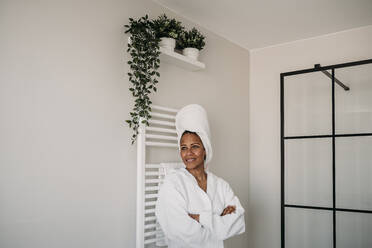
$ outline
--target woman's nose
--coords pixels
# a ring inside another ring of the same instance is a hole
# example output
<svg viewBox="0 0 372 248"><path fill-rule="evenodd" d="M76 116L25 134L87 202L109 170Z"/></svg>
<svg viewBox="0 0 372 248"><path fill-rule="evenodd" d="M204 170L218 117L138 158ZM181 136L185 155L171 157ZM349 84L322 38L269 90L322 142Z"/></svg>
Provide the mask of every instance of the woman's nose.
<svg viewBox="0 0 372 248"><path fill-rule="evenodd" d="M187 149L186 154L188 155L193 154L191 147L190 149Z"/></svg>

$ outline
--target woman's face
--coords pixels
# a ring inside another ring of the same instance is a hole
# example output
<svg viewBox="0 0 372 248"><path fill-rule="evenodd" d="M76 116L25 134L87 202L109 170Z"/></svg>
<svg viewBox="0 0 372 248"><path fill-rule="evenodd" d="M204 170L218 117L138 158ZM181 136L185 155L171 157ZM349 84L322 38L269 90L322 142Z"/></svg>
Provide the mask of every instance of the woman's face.
<svg viewBox="0 0 372 248"><path fill-rule="evenodd" d="M180 154L184 164L185 164L187 169L192 169L196 168L200 166L204 167L204 158L206 153L201 140L199 136L197 134L191 133L185 133L182 137L180 141Z"/></svg>

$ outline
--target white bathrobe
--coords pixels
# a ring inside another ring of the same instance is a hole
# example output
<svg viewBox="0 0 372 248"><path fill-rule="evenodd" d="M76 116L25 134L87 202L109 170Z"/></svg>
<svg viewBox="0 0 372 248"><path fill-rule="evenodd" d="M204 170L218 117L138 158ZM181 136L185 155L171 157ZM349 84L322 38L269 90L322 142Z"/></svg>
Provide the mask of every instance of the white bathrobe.
<svg viewBox="0 0 372 248"><path fill-rule="evenodd" d="M184 168L177 169L175 173L167 175L161 188L156 206L156 216L165 235L168 243L168 248L219 248L224 247L223 240L241 233L245 232L244 210L228 183L222 179L207 171L207 192L203 191L198 185L196 179ZM235 213L229 214L224 216L220 216L223 211L228 205L233 205L237 207ZM190 217L188 214L200 214L198 222Z"/></svg>

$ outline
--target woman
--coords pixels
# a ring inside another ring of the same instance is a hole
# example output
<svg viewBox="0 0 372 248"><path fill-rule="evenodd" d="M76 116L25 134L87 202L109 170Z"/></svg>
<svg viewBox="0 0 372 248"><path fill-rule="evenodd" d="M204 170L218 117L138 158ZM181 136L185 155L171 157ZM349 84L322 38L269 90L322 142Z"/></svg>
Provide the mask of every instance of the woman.
<svg viewBox="0 0 372 248"><path fill-rule="evenodd" d="M200 105L192 104L181 109L176 116L176 127L178 138L181 158L186 167L178 170L174 173L166 176L160 190L156 208L156 216L165 235L169 248L192 248L196 247L209 248L218 248L223 247L223 240L241 233L245 232L244 210L227 182L208 171L206 166L212 158L212 151L209 128L206 112Z"/></svg>

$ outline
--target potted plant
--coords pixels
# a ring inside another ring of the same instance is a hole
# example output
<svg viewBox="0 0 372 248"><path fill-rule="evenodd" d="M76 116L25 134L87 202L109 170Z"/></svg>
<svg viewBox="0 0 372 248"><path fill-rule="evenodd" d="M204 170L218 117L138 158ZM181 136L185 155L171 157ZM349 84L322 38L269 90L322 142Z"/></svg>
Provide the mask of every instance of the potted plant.
<svg viewBox="0 0 372 248"><path fill-rule="evenodd" d="M183 54L188 57L194 60L197 60L199 55L199 51L203 49L205 45L205 40L204 42L205 37L195 28L190 29L192 30L182 32L177 43L177 48L181 50L182 50Z"/></svg>
<svg viewBox="0 0 372 248"><path fill-rule="evenodd" d="M184 28L181 24L181 22L180 22L173 18L173 19L168 18L165 14L163 14L156 19L152 21L152 29L154 30L156 37L160 39L160 41L159 46L173 51L175 47L176 43L176 41L179 37L179 35L183 32Z"/></svg>
<svg viewBox="0 0 372 248"><path fill-rule="evenodd" d="M149 125L148 120L152 117L150 116L152 102L150 100L149 95L157 90L156 85L158 82L157 78L161 75L157 71L160 65L159 55L160 57L159 44L159 40L155 34L154 30L152 28L152 21L148 19L148 15L137 20L129 17L129 25L125 25L126 31L124 32L130 34L130 40L127 51L130 55L132 59L128 61L131 70L128 74L129 80L132 84L129 89L135 99L135 104L132 112L130 112L131 119L126 121L133 130L134 132L132 136L132 144L134 143L137 137L140 122Z"/></svg>

